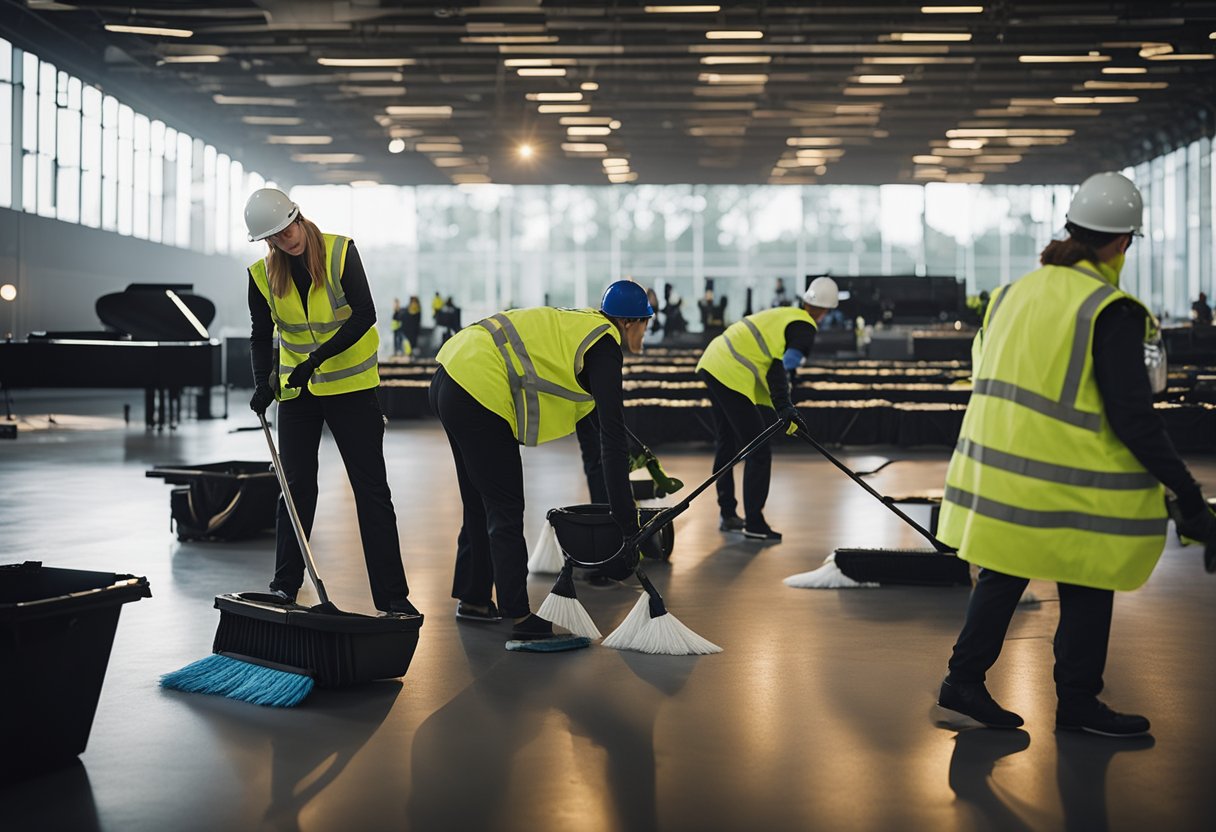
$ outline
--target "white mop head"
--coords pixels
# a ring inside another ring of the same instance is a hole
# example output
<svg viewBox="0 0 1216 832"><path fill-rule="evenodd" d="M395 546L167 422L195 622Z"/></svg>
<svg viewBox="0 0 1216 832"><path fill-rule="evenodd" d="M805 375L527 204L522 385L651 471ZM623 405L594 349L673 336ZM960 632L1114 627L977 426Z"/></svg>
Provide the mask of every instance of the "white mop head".
<svg viewBox="0 0 1216 832"><path fill-rule="evenodd" d="M564 564L564 559L553 528L549 522L545 521L527 565L528 571L534 574L559 574Z"/></svg>
<svg viewBox="0 0 1216 832"><path fill-rule="evenodd" d="M856 581L844 575L835 563L835 553L826 558L823 564L815 570L790 576L784 579L783 583L794 588L825 589L877 587L878 583L864 583Z"/></svg>
<svg viewBox="0 0 1216 832"><path fill-rule="evenodd" d="M569 630L572 634L598 640L602 635L587 611L577 599L556 594L551 592L545 599L536 614L558 626Z"/></svg>
<svg viewBox="0 0 1216 832"><path fill-rule="evenodd" d="M702 655L722 652L722 648L698 635L669 613L652 619L650 613L649 595L644 591L627 617L603 642L604 646L622 650L630 650L644 653L670 655Z"/></svg>

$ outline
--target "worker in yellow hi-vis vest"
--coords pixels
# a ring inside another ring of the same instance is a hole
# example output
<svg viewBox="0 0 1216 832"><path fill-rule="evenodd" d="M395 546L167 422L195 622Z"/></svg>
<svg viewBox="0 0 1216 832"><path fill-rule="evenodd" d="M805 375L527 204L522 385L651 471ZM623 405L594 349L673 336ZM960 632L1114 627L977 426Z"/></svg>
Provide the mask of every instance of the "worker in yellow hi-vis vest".
<svg viewBox="0 0 1216 832"><path fill-rule="evenodd" d="M251 354L255 386L250 408L261 414L278 398L278 434L283 471L306 533L311 534L318 497L318 454L322 428L328 426L345 464L356 503L360 534L375 608L391 613L418 614L410 601L383 454L385 421L377 396L378 376L376 314L366 274L352 240L321 232L282 191L264 187L248 199L244 212L250 241L267 240L268 253L249 267L248 304L252 323ZM286 601L294 601L303 581L304 563L287 509L280 498L277 522L276 569L270 589Z"/></svg>
<svg viewBox="0 0 1216 832"><path fill-rule="evenodd" d="M1142 199L1133 182L1114 172L1089 177L1076 192L1067 214L1068 239L1050 242L1039 257L1043 266L993 293L974 349L973 392L948 470L937 536L981 569L937 702L949 719L1014 730L1023 718L997 704L984 685L986 673L998 658L1009 622L1029 579L1057 581L1060 618L1055 637L1056 728L1116 736L1147 734L1150 722L1144 716L1114 712L1097 698L1102 689L1115 590L1134 590L1148 579L1164 547L1167 519L1162 483L1177 495L1181 534L1206 541L1216 539L1216 519L1153 409L1153 391L1164 388L1164 358L1156 348L1158 325L1146 306L1118 286L1125 253L1141 231Z"/></svg>
<svg viewBox="0 0 1216 832"><path fill-rule="evenodd" d="M718 470L777 417L801 426L803 422L791 400L789 376L805 360L813 346L819 322L839 304L840 294L837 285L829 276L814 279L802 297L800 305L792 307L779 306L744 317L710 342L696 367L698 376L707 385L715 422L716 444L714 470ZM743 473L743 518L738 517L733 474L728 472L716 482L721 531L742 531L745 537L775 542L783 536L768 525L763 513L769 490L772 451L767 443L750 454Z"/></svg>
<svg viewBox="0 0 1216 832"><path fill-rule="evenodd" d="M462 330L446 342L436 358L440 365L429 387L431 406L442 422L452 448L464 513L457 549L452 596L458 600L456 618L473 623L513 618L512 640L560 642L549 621L531 613L526 585L528 552L523 533L524 492L520 445L533 446L574 433L578 422L594 410L598 414L602 467L612 517L626 536L638 530L638 517L630 486L622 387L623 349L637 353L653 310L641 286L623 279L608 286L599 309L524 308L500 312Z"/></svg>

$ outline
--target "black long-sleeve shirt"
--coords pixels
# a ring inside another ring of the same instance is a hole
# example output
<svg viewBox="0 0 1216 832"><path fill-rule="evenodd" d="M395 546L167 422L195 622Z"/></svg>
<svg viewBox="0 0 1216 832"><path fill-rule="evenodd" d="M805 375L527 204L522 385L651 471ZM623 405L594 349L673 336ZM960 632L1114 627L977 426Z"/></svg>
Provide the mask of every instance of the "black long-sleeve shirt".
<svg viewBox="0 0 1216 832"><path fill-rule="evenodd" d="M791 392L789 378L783 363L784 356L777 356L772 361L766 373L766 380L775 409L779 412L783 407L791 405ZM806 356L810 354L814 343L816 332L815 326L805 321L792 321L785 329L786 350L794 349Z"/></svg>
<svg viewBox="0 0 1216 832"><path fill-rule="evenodd" d="M1170 440L1162 418L1153 408L1153 392L1145 369L1143 342L1147 312L1137 303L1126 298L1112 303L1099 314L1094 326L1093 355L1095 377L1112 430L1149 472L1177 495L1181 509L1187 516L1203 511L1204 503L1200 489Z"/></svg>
<svg viewBox="0 0 1216 832"><path fill-rule="evenodd" d="M318 365L356 343L376 323L376 313L367 277L355 244L352 240L347 248L341 283L346 300L351 310L351 316L328 341L322 344L312 353ZM251 320L251 361L255 383L264 384L275 368L273 341L274 324L267 301L249 273L248 304ZM292 277L306 312L312 280L304 255L289 257Z"/></svg>
<svg viewBox="0 0 1216 832"><path fill-rule="evenodd" d="M637 529L637 513L628 476L628 442L624 418L622 377L623 373L623 353L615 339L605 337L596 342L584 355L583 371L577 377L581 386L591 394L595 401L595 413L598 417L601 461L612 516L627 534Z"/></svg>

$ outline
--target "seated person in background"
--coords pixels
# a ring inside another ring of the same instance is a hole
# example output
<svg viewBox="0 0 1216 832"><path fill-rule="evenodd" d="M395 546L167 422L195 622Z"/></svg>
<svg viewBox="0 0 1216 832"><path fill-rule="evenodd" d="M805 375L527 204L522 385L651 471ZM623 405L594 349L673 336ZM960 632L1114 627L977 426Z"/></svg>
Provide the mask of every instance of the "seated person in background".
<svg viewBox="0 0 1216 832"><path fill-rule="evenodd" d="M1207 295L1201 291L1197 301L1192 304L1192 313L1191 315L1193 323L1198 326L1211 326L1213 322L1212 308L1207 304Z"/></svg>

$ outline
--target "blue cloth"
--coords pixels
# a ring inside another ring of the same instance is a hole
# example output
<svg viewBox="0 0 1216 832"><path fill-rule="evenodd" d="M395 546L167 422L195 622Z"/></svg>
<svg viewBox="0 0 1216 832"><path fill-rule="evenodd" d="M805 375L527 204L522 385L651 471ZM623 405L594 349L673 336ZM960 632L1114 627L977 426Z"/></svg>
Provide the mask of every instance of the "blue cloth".
<svg viewBox="0 0 1216 832"><path fill-rule="evenodd" d="M789 348L785 351L782 362L788 374L791 373L801 365L805 358L804 353L794 348Z"/></svg>

